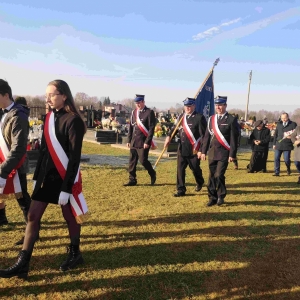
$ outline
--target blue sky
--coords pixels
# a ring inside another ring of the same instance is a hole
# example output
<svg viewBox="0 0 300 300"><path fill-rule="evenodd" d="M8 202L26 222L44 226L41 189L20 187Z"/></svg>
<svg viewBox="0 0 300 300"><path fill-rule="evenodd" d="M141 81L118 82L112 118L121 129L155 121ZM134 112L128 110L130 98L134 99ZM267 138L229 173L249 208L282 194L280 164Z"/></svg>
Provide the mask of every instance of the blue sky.
<svg viewBox="0 0 300 300"><path fill-rule="evenodd" d="M13 0L0 3L0 77L9 81L15 95L44 95L47 83L54 79L62 79L68 82L73 93L84 92L91 96L109 96L112 101L119 101L126 98L132 98L136 94L145 94L146 105L161 108L167 108L183 101L187 97L193 97L212 66L216 58L221 58L214 72L215 95L228 95L228 108L245 108L247 97L249 73L253 72L250 97L249 109L284 110L290 111L299 106L300 86L299 82L300 74L300 1L238 1L155 0L147 1L142 0L78 1L22 1Z"/></svg>

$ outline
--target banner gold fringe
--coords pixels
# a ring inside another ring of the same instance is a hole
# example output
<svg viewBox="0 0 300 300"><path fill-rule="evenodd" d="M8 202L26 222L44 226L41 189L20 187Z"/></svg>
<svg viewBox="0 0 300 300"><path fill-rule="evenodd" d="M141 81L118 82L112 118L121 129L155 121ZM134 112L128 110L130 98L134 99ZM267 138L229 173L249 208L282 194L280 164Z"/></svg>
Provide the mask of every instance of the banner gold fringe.
<svg viewBox="0 0 300 300"><path fill-rule="evenodd" d="M77 216L75 217L77 224L82 224L87 221L91 214L90 212L85 213L87 214Z"/></svg>

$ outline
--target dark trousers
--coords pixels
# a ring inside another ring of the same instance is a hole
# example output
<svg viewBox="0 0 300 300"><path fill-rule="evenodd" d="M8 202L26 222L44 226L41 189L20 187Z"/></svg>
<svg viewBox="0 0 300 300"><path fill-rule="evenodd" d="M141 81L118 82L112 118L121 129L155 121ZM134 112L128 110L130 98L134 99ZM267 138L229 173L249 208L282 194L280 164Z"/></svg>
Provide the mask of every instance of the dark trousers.
<svg viewBox="0 0 300 300"><path fill-rule="evenodd" d="M129 180L132 181L136 181L136 168L138 161L139 161L148 172L148 173L151 177L155 175L155 172L151 164L148 159L148 156L150 148L145 149L143 148L132 148L130 149L129 168L128 170L129 174Z"/></svg>
<svg viewBox="0 0 300 300"><path fill-rule="evenodd" d="M300 161L294 161L294 163L296 167L299 174L300 176Z"/></svg>
<svg viewBox="0 0 300 300"><path fill-rule="evenodd" d="M220 197L225 198L227 193L225 183L225 174L228 164L228 160L224 161L216 160L209 160L209 174L208 191L208 195L209 199L216 200Z"/></svg>
<svg viewBox="0 0 300 300"><path fill-rule="evenodd" d="M280 172L280 160L282 153L284 158L285 164L286 166L288 171L290 171L291 159L290 161L291 150L285 150L287 151L281 150L277 150L276 148L275 153L274 170L276 174L279 174Z"/></svg>
<svg viewBox="0 0 300 300"><path fill-rule="evenodd" d="M180 151L178 151L177 154L177 190L180 191L186 192L185 181L186 171L187 165L192 170L194 177L196 181L197 185L202 186L204 182L202 171L200 167L200 161L196 155L187 157L181 155Z"/></svg>
<svg viewBox="0 0 300 300"><path fill-rule="evenodd" d="M268 171L267 170L267 166L266 168L268 156L269 150L269 146L266 150L265 148L265 163L264 170Z"/></svg>

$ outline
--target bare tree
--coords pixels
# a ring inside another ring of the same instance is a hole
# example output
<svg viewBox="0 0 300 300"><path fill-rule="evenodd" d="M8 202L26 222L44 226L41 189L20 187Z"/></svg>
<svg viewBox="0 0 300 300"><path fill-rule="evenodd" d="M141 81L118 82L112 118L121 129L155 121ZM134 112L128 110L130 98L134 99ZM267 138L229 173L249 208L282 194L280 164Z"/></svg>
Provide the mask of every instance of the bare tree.
<svg viewBox="0 0 300 300"><path fill-rule="evenodd" d="M135 109L135 103L133 98L126 98L122 100L121 103L123 105L128 107L132 109Z"/></svg>
<svg viewBox="0 0 300 300"><path fill-rule="evenodd" d="M85 93L83 92L79 92L75 95L74 99L76 106L86 106L88 105L87 102L89 100L89 96Z"/></svg>

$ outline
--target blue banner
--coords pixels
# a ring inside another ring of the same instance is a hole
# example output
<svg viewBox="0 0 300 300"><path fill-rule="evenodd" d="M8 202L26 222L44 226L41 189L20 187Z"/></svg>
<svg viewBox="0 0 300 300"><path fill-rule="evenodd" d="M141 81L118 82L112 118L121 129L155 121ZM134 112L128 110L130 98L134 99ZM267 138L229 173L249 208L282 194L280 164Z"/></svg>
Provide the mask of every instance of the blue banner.
<svg viewBox="0 0 300 300"><path fill-rule="evenodd" d="M212 70L206 81L203 85L202 89L200 90L198 94L195 98L196 100L196 111L199 113L203 114L206 118L208 121L209 116L213 115L215 113L214 110L214 93L213 76L213 72Z"/></svg>

